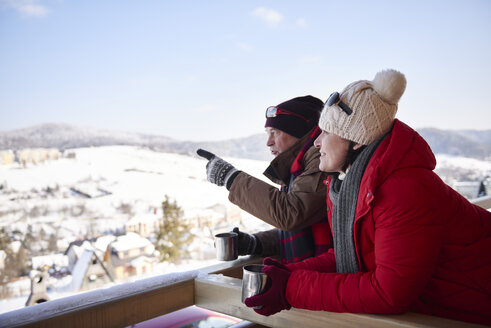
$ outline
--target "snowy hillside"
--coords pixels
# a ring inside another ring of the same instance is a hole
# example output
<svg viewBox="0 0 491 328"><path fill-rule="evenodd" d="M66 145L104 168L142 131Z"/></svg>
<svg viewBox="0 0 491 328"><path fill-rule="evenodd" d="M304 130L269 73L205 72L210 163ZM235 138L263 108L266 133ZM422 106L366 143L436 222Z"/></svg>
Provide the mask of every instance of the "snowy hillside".
<svg viewBox="0 0 491 328"><path fill-rule="evenodd" d="M114 145L122 145L141 146L164 152L190 155L194 154L197 148L203 148L216 152L222 156L236 157L263 160L269 160L269 153L265 147L266 139L265 133L248 137L212 142L206 142L178 141L165 136L140 133L134 133L110 130L105 130L59 123L47 123L21 129L6 131L0 131L0 150L17 150L29 148L55 148L63 151L70 148L95 147Z"/></svg>
<svg viewBox="0 0 491 328"><path fill-rule="evenodd" d="M228 218L226 222L222 220L210 230L196 227L191 230L199 236L188 247L192 257L177 266L166 262L160 263L146 276L189 270L217 263L211 234L232 230L233 226L238 226L244 231L253 232L270 228L270 226L246 213L228 201L228 193L224 187L219 187L206 181L206 162L203 158L157 152L133 146L107 146L72 149L66 151L75 157L42 162L36 165L29 162L24 168L21 164L0 165L0 227L24 235L30 232L36 237L56 235L58 251L64 252L72 241L110 233L121 233L130 220L162 216L161 204L166 195L184 210L184 218L191 221L199 218L217 216L223 219L223 214L214 212L214 208L225 209ZM263 180L262 172L267 166L267 162L230 158L226 158L235 166ZM20 296L7 300L0 300L0 313L22 307L26 300L29 284L25 278L18 287ZM49 292L49 297L58 298L69 294L56 292L67 282L50 279L50 285L54 289ZM38 255L53 254L47 248L47 242L40 242L38 248L33 250ZM95 196L92 198L83 196L82 194ZM140 276L133 279L146 278Z"/></svg>
<svg viewBox="0 0 491 328"><path fill-rule="evenodd" d="M435 154L442 154L472 158L483 160L491 160L491 130L443 130L432 128L425 128L421 129L417 129L417 131L427 142Z"/></svg>
<svg viewBox="0 0 491 328"><path fill-rule="evenodd" d="M76 155L73 159L66 158L35 164L27 164L26 168L18 164L0 165L0 226L18 224L21 231L25 229L26 223L33 223L37 220L53 222L71 231L78 238L87 233L70 221L79 222L81 218L96 218L101 230L106 229L102 225L117 227L116 222L121 221L120 225L133 216L144 215L159 207L166 194L184 209L186 215L194 215L216 204L232 205L228 200L227 190L207 182L205 170L206 161L200 157L157 152L148 149L132 146L106 146L66 150ZM437 173L450 185L458 180L479 180L491 174L491 162L473 159L443 155L437 155ZM262 174L268 162L234 158L226 158L239 169L243 170L261 179L266 180ZM73 193L74 188L78 190L102 190L110 194L104 196L91 198L77 197ZM460 172L461 179L455 177L456 172Z"/></svg>
<svg viewBox="0 0 491 328"><path fill-rule="evenodd" d="M31 222L34 218L33 209L37 206L38 218L47 221L65 221L77 215L63 215L63 209L76 206L83 206L85 214L80 217L89 216L98 218L98 225L105 220L118 219L122 214L117 209L126 204L132 216L148 214L152 209L159 208L166 194L184 209L185 213L195 213L217 204L228 204L228 193L225 188L221 188L206 181L205 160L195 157L156 152L132 146L107 146L101 147L75 149L67 151L76 155L74 159L64 158L35 165L30 163L24 168L16 164L0 166L0 184L4 185L1 195L0 220L1 225ZM262 172L268 163L260 161L228 158L237 168L242 169L262 179ZM89 186L111 193L106 196L87 199L74 196L69 188L80 188Z"/></svg>
<svg viewBox="0 0 491 328"><path fill-rule="evenodd" d="M48 123L16 130L0 132L0 149L16 149L41 147L48 148L57 148L63 150L69 148L77 148L91 146L116 145L146 145L153 144L158 145L173 141L171 138L147 134L105 130L87 127L81 127L67 124L55 123Z"/></svg>
<svg viewBox="0 0 491 328"><path fill-rule="evenodd" d="M266 134L258 134L247 137L231 139L230 136L224 136L224 140L211 142L204 141L198 142L175 140L164 136L166 131L162 131L162 135L155 135L106 130L55 123L48 123L21 129L8 131L0 131L0 150L18 150L28 148L55 148L61 150L65 150L69 148L94 147L113 145L124 145L141 146L167 153L175 153L187 155L193 155L197 148L208 149L222 156L263 160L269 160L270 156L265 147L266 139ZM443 154L487 160L491 160L491 130L443 130L432 128L421 128L416 130L428 143L435 154Z"/></svg>

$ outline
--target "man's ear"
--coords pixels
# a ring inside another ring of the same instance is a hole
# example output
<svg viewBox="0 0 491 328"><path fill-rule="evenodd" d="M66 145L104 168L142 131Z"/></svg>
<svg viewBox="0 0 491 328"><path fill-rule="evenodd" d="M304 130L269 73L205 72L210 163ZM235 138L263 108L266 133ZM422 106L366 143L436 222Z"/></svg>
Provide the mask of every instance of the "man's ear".
<svg viewBox="0 0 491 328"><path fill-rule="evenodd" d="M359 143L355 144L353 147L353 150L357 150L363 146L362 144L357 144Z"/></svg>

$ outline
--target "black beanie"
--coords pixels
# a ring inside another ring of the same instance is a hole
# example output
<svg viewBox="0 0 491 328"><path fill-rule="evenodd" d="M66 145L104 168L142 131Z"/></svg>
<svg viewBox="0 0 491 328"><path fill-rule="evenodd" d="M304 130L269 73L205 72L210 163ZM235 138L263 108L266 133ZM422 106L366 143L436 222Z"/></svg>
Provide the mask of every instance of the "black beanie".
<svg viewBox="0 0 491 328"><path fill-rule="evenodd" d="M266 118L266 122L265 127L272 127L287 133L297 138L301 138L308 132L318 124L319 117L324 105L324 103L319 99L310 95L306 96L298 97L292 99L275 106L286 111L295 113L305 118L305 120L295 115L290 115L280 114L275 117Z"/></svg>

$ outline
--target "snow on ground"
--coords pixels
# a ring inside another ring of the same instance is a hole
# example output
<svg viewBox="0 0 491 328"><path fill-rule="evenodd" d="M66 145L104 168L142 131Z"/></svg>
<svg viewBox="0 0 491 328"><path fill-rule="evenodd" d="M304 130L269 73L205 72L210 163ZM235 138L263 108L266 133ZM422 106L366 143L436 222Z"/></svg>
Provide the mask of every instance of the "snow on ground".
<svg viewBox="0 0 491 328"><path fill-rule="evenodd" d="M463 168L479 172L487 172L491 173L491 161L484 161L472 158L461 157L448 155L444 154L437 154L436 156L437 160L437 164L436 169L445 168Z"/></svg>
<svg viewBox="0 0 491 328"><path fill-rule="evenodd" d="M111 220L116 220L118 215L116 209L123 204L130 204L133 214L144 215L149 211L149 207L160 208L166 194L186 212L196 212L216 204L229 204L227 188L217 186L206 181L206 160L197 157L155 152L147 149L129 146L109 146L105 147L84 148L69 150L77 155L75 159L64 158L57 161L47 162L22 168L18 165L0 166L0 183L6 184L8 190L25 197L0 204L0 212L13 212L23 210L30 210L41 205L58 212L65 208L74 211L82 207L87 213L79 218L75 214L62 216L65 222L70 217L80 219L91 214L98 219L98 224L111 225ZM70 189L88 181L111 193L107 196L88 199L75 198L71 195L62 198L58 197L54 198L46 197L42 199L24 196L34 189L39 190L58 187L65 191ZM268 163L261 161L227 158L236 167L264 180L262 173ZM0 225L15 224L18 218L15 213L0 218ZM84 233L71 222L69 226L77 233ZM126 221L127 217L122 217L120 221ZM55 215L51 220L60 219ZM103 222L109 217L109 222Z"/></svg>
<svg viewBox="0 0 491 328"><path fill-rule="evenodd" d="M223 187L219 187L206 180L206 160L196 157L157 152L138 147L128 146L109 146L74 149L67 151L76 155L73 159L66 158L23 167L17 164L0 166L0 184L5 187L0 192L0 227L7 226L25 233L28 225L32 225L34 234L38 234L41 226L47 234L56 233L59 239L58 245L65 245L88 232L89 226L88 219L96 218L97 228L100 232L124 228L124 224L133 217L144 217L150 213L151 208L160 208L165 195L176 201L186 214L193 217L202 213L206 216L211 212L208 208L217 204L233 206L228 200L228 191ZM157 276L167 273L184 272L219 263L214 257L214 249L208 232L207 236L196 240L199 245L190 245L190 249L203 253L201 257L206 260L188 260L179 264L157 263L154 272L142 277L133 277L130 281ZM268 162L233 158L224 158L238 168L267 182L262 174ZM241 222L229 222L230 227L223 227L213 233L221 232L241 223L247 225L248 233L270 228L271 227L241 210ZM23 307L27 299L27 295L0 301L0 313ZM75 195L70 189L82 186L87 190L103 189L111 193L106 196L91 198L86 198ZM53 299L71 295L48 290L48 296ZM122 204L128 204L131 208L130 213L123 215L120 208ZM52 194L47 191L48 187L56 191Z"/></svg>
<svg viewBox="0 0 491 328"><path fill-rule="evenodd" d="M63 159L34 165L30 164L27 168L19 168L18 165L0 166L0 183L6 180L8 188L20 191L28 191L34 188L39 189L57 185L68 185L73 186L85 180L99 181L103 180L102 186L113 194L112 195L95 199L93 203L101 202L106 203L108 199L126 200L130 202L140 199L159 204L166 193L184 207L196 207L201 208L217 202L223 203L227 196L227 191L210 183L206 182L206 160L200 158L173 154L155 152L147 149L129 146L109 146L106 147L85 148L70 150L76 154L76 159ZM260 161L226 158L236 167L256 176L260 177L268 163Z"/></svg>
<svg viewBox="0 0 491 328"><path fill-rule="evenodd" d="M201 158L167 153L162 153L143 148L131 146L108 146L74 149L69 151L77 156L72 159L66 158L23 167L17 164L0 166L0 184L5 187L0 192L0 227L8 225L23 232L28 224L43 224L46 232L53 233L46 225L56 225L60 243L66 245L76 237L87 233L88 227L83 224L85 219L91 217L96 219L98 227L102 231L123 228L125 223L133 217L143 217L148 214L151 208L159 208L166 194L178 203L187 215L194 216L198 213L208 214L210 206L221 204L232 206L228 200L228 191L223 187L219 187L206 181L206 160ZM474 159L437 155L437 170L448 169L456 170L462 169L475 171L484 176L491 173L491 163ZM189 260L180 264L158 263L155 271L143 277L134 277L133 280L158 276L167 273L185 272L218 263L214 258L210 260ZM224 158L237 168L270 183L262 174L268 162L234 158ZM74 196L70 189L83 185L89 190L102 189L111 193L109 195L90 199ZM247 228L247 232L253 232L270 228L271 227L242 210L242 222ZM0 300L0 313L23 307L28 295L7 300ZM213 250L209 240L201 239L201 245L190 245L192 249L209 252ZM120 209L122 204L129 204L132 212L124 216ZM69 295L49 291L49 296L54 299ZM47 187L58 190L53 195L46 191ZM37 208L43 208L47 213L33 213ZM230 229L240 222L230 222ZM210 258L208 254L202 258Z"/></svg>

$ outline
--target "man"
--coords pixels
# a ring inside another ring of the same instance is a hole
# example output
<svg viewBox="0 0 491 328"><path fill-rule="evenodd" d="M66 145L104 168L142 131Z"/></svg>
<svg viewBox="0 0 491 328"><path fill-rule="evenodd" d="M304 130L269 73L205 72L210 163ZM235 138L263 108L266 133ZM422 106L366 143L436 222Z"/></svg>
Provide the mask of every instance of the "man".
<svg viewBox="0 0 491 328"><path fill-rule="evenodd" d="M362 80L350 84L341 93L335 92L328 99L319 122L322 132L314 144L320 151L320 170L334 173L328 179L327 209L333 235L333 248L319 256L286 266L268 258L263 261L268 265L262 270L270 277L271 288L263 294L244 300L247 306L264 306L254 311L264 315L270 315L290 307L337 312L398 314L411 311L469 322L491 325L491 213L471 203L443 182L434 172L436 160L429 146L419 134L395 117L398 107L398 102L406 87L406 80L403 74L394 70L386 70L378 73L372 81Z"/></svg>
<svg viewBox="0 0 491 328"><path fill-rule="evenodd" d="M279 189L235 168L229 163L209 152L199 149L198 154L208 159L207 170L207 178L211 182L229 189L229 200L254 216L277 228L250 235L235 229L239 236L239 255L256 254L263 256L272 255L280 255L283 263L293 263L323 253L331 247L331 241L326 215L325 200L326 188L323 182L327 175L319 170L319 153L312 144L321 131L316 127L323 105L322 101L312 96L303 96L294 98L267 109L265 126L268 136L267 145L275 157L264 173L271 181L283 187Z"/></svg>

